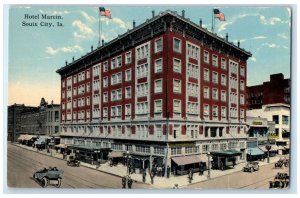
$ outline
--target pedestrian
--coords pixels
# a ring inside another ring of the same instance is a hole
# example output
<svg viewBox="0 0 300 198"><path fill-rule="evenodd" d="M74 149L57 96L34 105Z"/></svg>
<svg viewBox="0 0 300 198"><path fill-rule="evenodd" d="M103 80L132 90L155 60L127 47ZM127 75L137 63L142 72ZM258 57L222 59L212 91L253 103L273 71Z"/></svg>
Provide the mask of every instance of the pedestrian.
<svg viewBox="0 0 300 198"><path fill-rule="evenodd" d="M124 175L122 178L122 188L125 189L126 187L126 177Z"/></svg>
<svg viewBox="0 0 300 198"><path fill-rule="evenodd" d="M170 176L170 171L171 169L169 165L167 167L167 178L171 177Z"/></svg>
<svg viewBox="0 0 300 198"><path fill-rule="evenodd" d="M150 174L151 184L155 183L154 182L154 174L151 172Z"/></svg>
<svg viewBox="0 0 300 198"><path fill-rule="evenodd" d="M144 170L142 174L144 184L146 181L146 171Z"/></svg>
<svg viewBox="0 0 300 198"><path fill-rule="evenodd" d="M131 173L131 165L128 165L128 169L130 175Z"/></svg>
<svg viewBox="0 0 300 198"><path fill-rule="evenodd" d="M176 174L176 169L177 168L173 167L173 172L172 170L174 177Z"/></svg>
<svg viewBox="0 0 300 198"><path fill-rule="evenodd" d="M132 187L133 180L129 177L128 180L127 185L128 183L128 188L131 189Z"/></svg>
<svg viewBox="0 0 300 198"><path fill-rule="evenodd" d="M191 168L191 180L193 180L193 176L194 172L193 168Z"/></svg>

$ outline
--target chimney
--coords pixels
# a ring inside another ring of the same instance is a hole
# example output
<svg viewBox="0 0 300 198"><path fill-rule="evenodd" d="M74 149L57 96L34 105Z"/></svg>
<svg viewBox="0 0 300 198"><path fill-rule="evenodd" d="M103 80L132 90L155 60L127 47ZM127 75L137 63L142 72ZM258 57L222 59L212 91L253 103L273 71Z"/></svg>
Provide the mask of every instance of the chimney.
<svg viewBox="0 0 300 198"><path fill-rule="evenodd" d="M93 44L91 47L91 53L93 50Z"/></svg>
<svg viewBox="0 0 300 198"><path fill-rule="evenodd" d="M53 105L53 99L51 102L51 105Z"/></svg>
<svg viewBox="0 0 300 198"><path fill-rule="evenodd" d="M136 22L135 24L135 20L133 20L133 28L135 28Z"/></svg>
<svg viewBox="0 0 300 198"><path fill-rule="evenodd" d="M74 55L72 58L72 59L74 63Z"/></svg>
<svg viewBox="0 0 300 198"><path fill-rule="evenodd" d="M237 44L239 48L240 46L240 41L238 39L238 43Z"/></svg>
<svg viewBox="0 0 300 198"><path fill-rule="evenodd" d="M202 20L201 17L199 23L200 27L202 27Z"/></svg>
<svg viewBox="0 0 300 198"><path fill-rule="evenodd" d="M226 41L228 41L228 33L226 33Z"/></svg>
<svg viewBox="0 0 300 198"><path fill-rule="evenodd" d="M155 16L155 12L156 11L152 10L152 18L156 17Z"/></svg>
<svg viewBox="0 0 300 198"><path fill-rule="evenodd" d="M102 39L102 47L104 44L104 39Z"/></svg>
<svg viewBox="0 0 300 198"><path fill-rule="evenodd" d="M185 15L185 10L182 10L182 16L184 19Z"/></svg>
<svg viewBox="0 0 300 198"><path fill-rule="evenodd" d="M66 61L65 63L67 67L68 63L68 62Z"/></svg>

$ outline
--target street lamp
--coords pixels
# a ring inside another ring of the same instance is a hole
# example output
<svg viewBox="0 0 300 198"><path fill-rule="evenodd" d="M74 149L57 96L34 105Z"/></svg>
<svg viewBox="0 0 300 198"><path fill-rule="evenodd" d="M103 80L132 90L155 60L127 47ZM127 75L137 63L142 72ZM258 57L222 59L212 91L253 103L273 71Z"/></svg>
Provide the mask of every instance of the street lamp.
<svg viewBox="0 0 300 198"><path fill-rule="evenodd" d="M210 159L210 153L208 150L207 154L208 158L208 172L207 179L210 179L210 165L211 167L210 162L211 164Z"/></svg>
<svg viewBox="0 0 300 198"><path fill-rule="evenodd" d="M269 150L270 152L271 146L268 138L268 143L265 147L268 152L267 159L267 163L270 163L269 154Z"/></svg>

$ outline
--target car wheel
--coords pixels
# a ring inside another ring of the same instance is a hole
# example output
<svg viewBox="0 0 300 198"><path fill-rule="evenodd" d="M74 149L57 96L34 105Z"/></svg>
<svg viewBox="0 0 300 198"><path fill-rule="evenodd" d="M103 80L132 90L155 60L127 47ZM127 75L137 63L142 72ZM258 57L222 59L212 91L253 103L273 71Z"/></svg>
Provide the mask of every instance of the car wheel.
<svg viewBox="0 0 300 198"><path fill-rule="evenodd" d="M58 178L57 182L58 183L54 185L58 188L61 186L61 178Z"/></svg>
<svg viewBox="0 0 300 198"><path fill-rule="evenodd" d="M42 180L42 186L43 188L47 187L48 184L48 180L45 176Z"/></svg>

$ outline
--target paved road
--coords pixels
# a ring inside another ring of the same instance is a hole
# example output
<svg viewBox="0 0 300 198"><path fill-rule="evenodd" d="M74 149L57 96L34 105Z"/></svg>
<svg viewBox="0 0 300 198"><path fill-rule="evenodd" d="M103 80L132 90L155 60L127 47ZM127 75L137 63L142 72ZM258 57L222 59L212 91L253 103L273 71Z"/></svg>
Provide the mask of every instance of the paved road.
<svg viewBox="0 0 300 198"><path fill-rule="evenodd" d="M7 181L8 187L27 188L42 188L37 182L33 180L32 176L35 171L44 168L53 167L55 166L64 171L64 173L61 188L115 188L113 189L121 188L121 178L101 172L84 167L73 167L67 166L65 161L48 156L35 152L29 151L13 145L8 143L7 170ZM151 186L144 184L138 183L134 183L132 188L148 188ZM49 188L56 188L53 186L49 186Z"/></svg>
<svg viewBox="0 0 300 198"><path fill-rule="evenodd" d="M240 171L230 174L216 178L199 183L189 185L187 188L208 189L216 188L221 189L268 189L269 187L269 181L273 181L275 176L278 172L284 173L288 173L289 169L288 168L276 169L274 167L274 163L263 166L260 166L260 167L259 171L256 171L252 173L248 172L244 172Z"/></svg>

